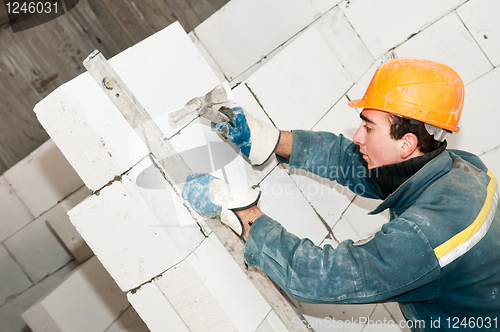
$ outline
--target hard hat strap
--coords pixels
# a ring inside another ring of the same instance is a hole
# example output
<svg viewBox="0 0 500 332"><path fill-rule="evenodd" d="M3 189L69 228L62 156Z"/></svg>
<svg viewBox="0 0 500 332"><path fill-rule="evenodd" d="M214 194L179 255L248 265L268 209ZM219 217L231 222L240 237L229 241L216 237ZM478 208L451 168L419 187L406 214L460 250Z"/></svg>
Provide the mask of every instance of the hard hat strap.
<svg viewBox="0 0 500 332"><path fill-rule="evenodd" d="M442 128L437 127L433 125L427 124L429 123L424 123L427 131L430 135L434 136L434 139L441 142L444 141L445 137L445 136L448 132L448 131Z"/></svg>
<svg viewBox="0 0 500 332"><path fill-rule="evenodd" d="M433 136L436 141L443 142L448 131L444 129L424 122L425 127L428 133ZM410 125L418 125L423 122L418 120L395 114L394 115L396 116L410 120L409 121Z"/></svg>
<svg viewBox="0 0 500 332"><path fill-rule="evenodd" d="M420 125L421 121L415 120L416 119L407 118L411 121L409 121L410 125Z"/></svg>

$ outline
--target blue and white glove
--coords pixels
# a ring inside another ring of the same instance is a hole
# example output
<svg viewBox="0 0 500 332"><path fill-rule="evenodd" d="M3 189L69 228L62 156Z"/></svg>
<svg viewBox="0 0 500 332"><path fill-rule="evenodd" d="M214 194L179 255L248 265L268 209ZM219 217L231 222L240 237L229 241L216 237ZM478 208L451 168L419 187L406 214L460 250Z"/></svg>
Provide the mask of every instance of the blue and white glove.
<svg viewBox="0 0 500 332"><path fill-rule="evenodd" d="M238 107L231 109L227 109L233 114L228 117L232 120L228 122L212 123L212 128L217 129L224 138L229 138L234 145L249 159L251 164L255 166L259 166L265 163L273 153L279 141L280 135L280 131L274 127L262 121L255 118L249 113ZM224 109L221 110L225 113Z"/></svg>
<svg viewBox="0 0 500 332"><path fill-rule="evenodd" d="M182 195L184 199L188 200L191 206L201 215L208 218L218 218L240 236L244 236L244 228L242 223L235 211L246 209L257 204L261 193L259 190L244 188L239 186L229 185L210 174L194 174L188 176L183 187Z"/></svg>

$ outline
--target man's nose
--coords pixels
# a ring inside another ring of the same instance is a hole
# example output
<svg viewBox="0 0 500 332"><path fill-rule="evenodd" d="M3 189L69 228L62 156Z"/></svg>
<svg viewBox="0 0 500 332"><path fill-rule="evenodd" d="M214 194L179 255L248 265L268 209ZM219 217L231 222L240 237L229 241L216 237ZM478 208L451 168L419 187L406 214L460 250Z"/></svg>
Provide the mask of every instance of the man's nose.
<svg viewBox="0 0 500 332"><path fill-rule="evenodd" d="M353 137L353 142L358 145L364 145L364 139L362 131L362 126L360 126Z"/></svg>

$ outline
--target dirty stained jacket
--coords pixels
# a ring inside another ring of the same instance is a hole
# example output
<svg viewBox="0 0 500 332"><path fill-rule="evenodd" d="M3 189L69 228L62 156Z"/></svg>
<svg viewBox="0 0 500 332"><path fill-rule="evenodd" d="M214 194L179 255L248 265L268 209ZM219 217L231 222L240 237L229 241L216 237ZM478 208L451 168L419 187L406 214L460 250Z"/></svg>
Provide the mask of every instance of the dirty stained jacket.
<svg viewBox="0 0 500 332"><path fill-rule="evenodd" d="M376 214L390 208L390 219L370 240L354 243L350 240L342 241L335 250L328 244L322 248L314 245L309 239L301 239L289 233L276 221L265 215L256 219L249 232L244 255L247 263L262 270L285 291L297 300L310 303L352 303L398 302L403 313L413 331L500 331L500 213L496 180L476 155L456 150L444 150L389 195L371 214ZM304 169L335 181L366 197L381 198L370 186L370 181L358 170L366 165L359 152L359 147L345 137L323 132L293 131L292 155L286 160L291 168Z"/></svg>

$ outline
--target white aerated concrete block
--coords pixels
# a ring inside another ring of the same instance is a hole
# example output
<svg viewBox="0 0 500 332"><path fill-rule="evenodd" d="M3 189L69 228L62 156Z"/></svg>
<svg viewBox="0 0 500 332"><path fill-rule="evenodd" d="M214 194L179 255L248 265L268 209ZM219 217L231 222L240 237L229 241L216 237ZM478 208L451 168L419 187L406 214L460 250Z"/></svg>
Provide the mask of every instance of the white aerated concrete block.
<svg viewBox="0 0 500 332"><path fill-rule="evenodd" d="M284 49L249 78L247 82L249 87L259 101L265 111L280 130L303 129L311 129L320 119L343 95L352 85L353 81L337 58L320 33L315 27L311 27L287 45Z"/></svg>
<svg viewBox="0 0 500 332"><path fill-rule="evenodd" d="M290 232L301 238L310 238L315 244L319 244L329 233L324 220L322 221L311 205L287 172L281 167L277 167L260 185L262 194L259 205L263 212L280 223Z"/></svg>
<svg viewBox="0 0 500 332"><path fill-rule="evenodd" d="M38 119L58 146L89 189L96 192L117 175L121 175L145 155L131 159L131 154L127 145L122 143L127 141L132 129L107 97L102 92L89 73L85 73L61 86L34 107ZM139 141L137 135L135 141Z"/></svg>
<svg viewBox="0 0 500 332"><path fill-rule="evenodd" d="M29 209L33 216L37 217L42 213L46 211L62 199L80 187L83 183L56 145L53 140L50 139L30 154L30 155L8 170L4 174L5 179L9 182L12 188Z"/></svg>
<svg viewBox="0 0 500 332"><path fill-rule="evenodd" d="M243 83L232 89L234 100L234 104L244 109L248 112L252 114L254 117L271 125L273 125L273 123L267 114L265 113L260 104L260 101L256 98L255 94L251 91L247 83Z"/></svg>
<svg viewBox="0 0 500 332"><path fill-rule="evenodd" d="M31 287L8 302L0 307L0 330L8 332L22 332L31 331L21 316L21 314L30 308L35 303L60 283L75 267L72 263L70 263Z"/></svg>
<svg viewBox="0 0 500 332"><path fill-rule="evenodd" d="M155 279L156 283L191 331L218 331L255 331L271 310L269 305L260 294L216 237L212 234L185 260L167 271L161 276Z"/></svg>
<svg viewBox="0 0 500 332"><path fill-rule="evenodd" d="M132 306L129 306L112 325L107 328L104 332L150 332L150 331L144 322L137 313Z"/></svg>
<svg viewBox="0 0 500 332"><path fill-rule="evenodd" d="M396 56L404 58L406 57L421 58L436 61L447 65L456 71L466 85L494 68L455 12L453 11L414 37L395 49Z"/></svg>
<svg viewBox="0 0 500 332"><path fill-rule="evenodd" d="M347 219L356 233L360 235L361 239L367 238L381 229L382 225L389 221L389 217L388 210L376 215L368 215L368 213L374 210L383 201L366 198L360 196L356 196L352 203L343 214L343 218Z"/></svg>
<svg viewBox="0 0 500 332"><path fill-rule="evenodd" d="M154 280L153 282L142 285L139 289L126 293L129 301L147 325L150 331L155 332L167 331L186 332L190 331L177 312L172 306L166 296L162 292Z"/></svg>
<svg viewBox="0 0 500 332"><path fill-rule="evenodd" d="M463 0L445 0L437 2L430 0L425 0L409 3L409 2L394 0L369 0L365 1L342 1L339 5L342 10L351 24L368 48L373 56L377 59L387 51L403 42L413 34L417 33L422 29L438 19L443 15L465 1Z"/></svg>
<svg viewBox="0 0 500 332"><path fill-rule="evenodd" d="M335 248L342 242L346 240L351 240L354 242L360 241L361 237L356 231L349 221L343 216L332 228L333 234L333 239L330 241L325 240L325 244L327 243L331 245Z"/></svg>
<svg viewBox="0 0 500 332"><path fill-rule="evenodd" d="M277 0L273 1L257 0L233 0L197 27L194 31L202 43L230 81L266 56L272 51L277 48L339 2L338 0L315 0L306 2L297 0Z"/></svg>
<svg viewBox="0 0 500 332"><path fill-rule="evenodd" d="M339 101L323 118L316 123L312 130L317 131L324 131L333 133L337 135L342 134L347 138L352 140L357 130L361 124L359 113L356 109L350 108L347 104L349 100L344 96Z"/></svg>
<svg viewBox="0 0 500 332"><path fill-rule="evenodd" d="M489 151L481 156L481 159L497 179L500 179L500 146L490 151Z"/></svg>
<svg viewBox="0 0 500 332"><path fill-rule="evenodd" d="M192 31L188 34L191 40L197 48L200 53L207 62L210 67L217 77L221 82L226 81L227 79L224 75L224 74L203 44L199 39L194 31Z"/></svg>
<svg viewBox="0 0 500 332"><path fill-rule="evenodd" d="M33 220L33 216L26 206L16 194L3 175L0 178L0 212L1 210L0 219L0 242L3 242L7 238L19 230L31 221Z"/></svg>
<svg viewBox="0 0 500 332"><path fill-rule="evenodd" d="M500 68L496 68L467 86L466 91L464 105L459 125L461 131L448 136L449 148L461 149L479 155L489 151L497 147L499 143L497 131L500 125L500 113L498 110L498 104L497 97L500 84Z"/></svg>
<svg viewBox="0 0 500 332"><path fill-rule="evenodd" d="M235 147L227 140L222 140L220 136L214 131L210 129L210 121L203 119L199 119L194 121L187 127L183 129L181 136L174 136L170 141L194 173L210 173L228 183L248 188L259 183L277 164L276 157L273 155L264 165L257 167L252 167L249 163L248 159Z"/></svg>
<svg viewBox="0 0 500 332"><path fill-rule="evenodd" d="M400 324L404 325L405 321L395 321L389 312L383 304L378 304L375 308L368 320L363 331L378 332L401 332Z"/></svg>
<svg viewBox="0 0 500 332"><path fill-rule="evenodd" d="M36 283L68 263L72 258L66 249L52 232L47 224L43 214L31 223L4 242L4 244L12 255L21 266L32 282Z"/></svg>
<svg viewBox="0 0 500 332"><path fill-rule="evenodd" d="M229 141L225 142L210 125L210 121L203 118L199 118L183 129L180 134L173 137L170 141L176 150L185 161L194 173L210 173L228 182L245 186L251 186L252 180L249 176L253 174L247 160Z"/></svg>
<svg viewBox="0 0 500 332"><path fill-rule="evenodd" d="M96 192L116 176L123 174L145 156L143 144L121 114L101 90L101 88L87 72L58 88L35 107L37 117L83 180L89 189ZM220 83L210 67L177 22L114 57L108 61L152 118L163 117L168 113L183 107L185 103L194 97L203 95ZM167 138L179 130L166 120L160 127Z"/></svg>
<svg viewBox="0 0 500 332"><path fill-rule="evenodd" d="M114 281L100 263L95 256L74 270L61 284L23 314L23 318L33 331L47 332L58 331L103 331L114 322L129 305L125 293L122 293Z"/></svg>
<svg viewBox="0 0 500 332"><path fill-rule="evenodd" d="M500 2L493 0L473 0L475 1L470 1L457 9L457 12L469 31L495 67L500 65L500 22L498 19L498 15L500 12Z"/></svg>
<svg viewBox="0 0 500 332"><path fill-rule="evenodd" d="M350 191L347 187L342 186L335 181L332 181L307 172L303 170L298 170L294 169L290 171L290 176L296 184L299 189L311 205L330 227L333 227L339 220L342 214L354 198L355 194ZM331 170L335 171L339 170Z"/></svg>
<svg viewBox="0 0 500 332"><path fill-rule="evenodd" d="M156 168L151 168L152 161L146 158L131 171L99 192L99 196L93 195L85 200L69 212L70 219L80 233L123 291L131 290L148 281L184 259L204 239L203 230L197 223L184 204L175 194ZM141 171L145 170L156 171L156 177L140 178Z"/></svg>
<svg viewBox="0 0 500 332"><path fill-rule="evenodd" d="M320 18L313 25L320 33L332 51L342 64L353 81L357 81L370 66L374 60L369 51L352 26L338 6L335 6L333 9L326 13Z"/></svg>
<svg viewBox="0 0 500 332"><path fill-rule="evenodd" d="M331 305L299 303L295 301L309 323L309 327L316 331L325 332L342 331L346 332L381 331L397 332L402 331L409 332L409 329L404 329L405 321L396 303L391 303L391 311L388 310L385 304L344 305Z"/></svg>
<svg viewBox="0 0 500 332"><path fill-rule="evenodd" d="M257 332L285 332L289 331L285 325L283 323L275 312L276 311L271 311L264 321L260 324L256 331ZM297 328L303 326L301 325L297 324ZM295 325L295 322L291 323Z"/></svg>
<svg viewBox="0 0 500 332"><path fill-rule="evenodd" d="M395 323L398 324L402 332L411 332L411 330L403 323L407 321L404 317L398 304L394 302L388 302L390 303L385 303L383 304L389 313L394 319Z"/></svg>
<svg viewBox="0 0 500 332"><path fill-rule="evenodd" d="M303 193L306 198L327 223L331 228L338 222L343 212L351 202L356 195L347 187L342 186L335 181L328 180L302 170L290 170L291 177ZM343 97L313 128L314 131L322 131L331 132L337 135L342 134L348 138L352 138L361 122L358 111L347 106L347 98ZM363 169L355 170L347 168L332 168L327 172L330 174L355 174L366 171Z"/></svg>
<svg viewBox="0 0 500 332"><path fill-rule="evenodd" d="M210 66L178 22L176 22L158 32L109 60L110 64L115 70L141 104L153 119L184 107L187 102L195 97L204 95L216 86L221 83ZM170 137L178 130L170 123L161 127L165 136Z"/></svg>
<svg viewBox="0 0 500 332"><path fill-rule="evenodd" d="M31 281L28 278L24 273L21 268L16 262L9 254L3 245L0 245L0 264L2 267L0 270L0 280L2 284L2 287L0 287L0 307L8 301L10 297L14 296L24 291L32 285Z"/></svg>
<svg viewBox="0 0 500 332"><path fill-rule="evenodd" d="M354 305L322 304L311 304L293 301L301 311L309 323L309 327L315 331L328 332L332 331L355 332L362 332L366 325L359 320L370 317L376 306L375 304Z"/></svg>
<svg viewBox="0 0 500 332"><path fill-rule="evenodd" d="M83 262L92 256L93 252L88 246L82 237L71 222L67 214L67 212L73 208L90 194L88 189L84 186L60 203L47 212L44 217L47 222L78 262Z"/></svg>

